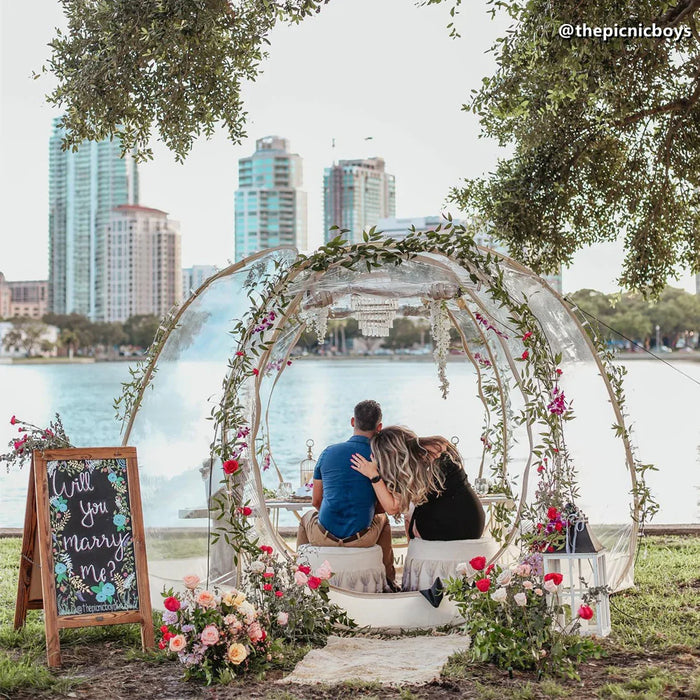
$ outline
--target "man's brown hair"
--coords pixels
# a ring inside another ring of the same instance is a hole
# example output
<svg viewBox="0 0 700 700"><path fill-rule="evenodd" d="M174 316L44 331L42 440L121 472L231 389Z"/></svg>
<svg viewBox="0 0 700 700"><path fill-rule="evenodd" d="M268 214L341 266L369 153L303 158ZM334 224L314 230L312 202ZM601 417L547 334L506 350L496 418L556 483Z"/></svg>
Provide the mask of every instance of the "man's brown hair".
<svg viewBox="0 0 700 700"><path fill-rule="evenodd" d="M355 428L365 432L374 431L382 420L382 412L379 403L373 400L364 400L357 404L354 409Z"/></svg>

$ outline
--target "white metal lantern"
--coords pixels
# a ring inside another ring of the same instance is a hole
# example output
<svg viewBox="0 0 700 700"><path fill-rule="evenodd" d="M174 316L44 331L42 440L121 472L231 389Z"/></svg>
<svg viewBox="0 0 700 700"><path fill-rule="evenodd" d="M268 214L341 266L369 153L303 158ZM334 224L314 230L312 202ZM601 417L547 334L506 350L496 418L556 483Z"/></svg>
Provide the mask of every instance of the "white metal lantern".
<svg viewBox="0 0 700 700"><path fill-rule="evenodd" d="M316 461L313 456L312 449L314 443L313 439L306 440L307 452L307 456L300 463L300 486L302 487L312 482Z"/></svg>
<svg viewBox="0 0 700 700"><path fill-rule="evenodd" d="M606 551L602 549L599 551L571 553L564 552L546 553L542 555L544 574L556 572L562 575L563 579L558 589L559 602L563 609L561 622L563 626L569 626L576 617L580 606L584 603L584 597L591 588L602 589L598 595L595 603L590 605L594 614L590 620L580 619L579 634L586 635L607 636L611 630L609 599L607 590L606 559Z"/></svg>

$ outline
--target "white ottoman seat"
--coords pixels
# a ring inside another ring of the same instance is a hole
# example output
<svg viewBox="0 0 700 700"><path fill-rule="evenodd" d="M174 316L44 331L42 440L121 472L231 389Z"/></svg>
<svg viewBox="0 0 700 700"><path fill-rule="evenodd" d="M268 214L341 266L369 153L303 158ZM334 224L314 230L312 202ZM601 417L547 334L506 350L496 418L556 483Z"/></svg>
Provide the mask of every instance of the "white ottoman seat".
<svg viewBox="0 0 700 700"><path fill-rule="evenodd" d="M438 576L443 580L449 577L454 577L456 568L459 563L466 562L477 556L484 556L488 560L498 552L499 544L491 537L484 537L480 539L445 541L425 540L418 538L410 540L405 561L402 582L402 590L422 590L430 588Z"/></svg>
<svg viewBox="0 0 700 700"><path fill-rule="evenodd" d="M369 547L320 547L309 544L300 545L297 555L298 563L308 563L313 572L327 560L330 565L334 575L328 580L332 585L356 592L369 593L381 593L384 588L386 578L383 564L381 547L377 545Z"/></svg>

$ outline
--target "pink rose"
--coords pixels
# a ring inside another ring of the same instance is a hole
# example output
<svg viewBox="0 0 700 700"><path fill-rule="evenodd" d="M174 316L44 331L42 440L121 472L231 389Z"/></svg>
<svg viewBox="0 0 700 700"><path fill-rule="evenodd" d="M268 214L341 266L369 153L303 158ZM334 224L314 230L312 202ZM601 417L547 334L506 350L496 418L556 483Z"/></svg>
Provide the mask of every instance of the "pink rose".
<svg viewBox="0 0 700 700"><path fill-rule="evenodd" d="M543 596L543 592L541 588L535 588L534 591L535 594L539 596Z"/></svg>
<svg viewBox="0 0 700 700"><path fill-rule="evenodd" d="M196 575L192 574L193 575L188 575L183 577L184 584L187 589L194 590L200 582L200 577Z"/></svg>
<svg viewBox="0 0 700 700"><path fill-rule="evenodd" d="M179 634L169 639L169 650L172 652L180 652L186 645L186 640L184 635Z"/></svg>
<svg viewBox="0 0 700 700"><path fill-rule="evenodd" d="M197 604L204 608L211 608L215 607L216 603L214 594L206 590L201 592L197 595L196 600Z"/></svg>
<svg viewBox="0 0 700 700"><path fill-rule="evenodd" d="M247 629L247 632L251 642L255 643L265 638L260 624L256 621L249 625Z"/></svg>
<svg viewBox="0 0 700 700"><path fill-rule="evenodd" d="M544 589L550 593L552 593L556 592L558 587L554 581L550 580L548 580L544 582Z"/></svg>
<svg viewBox="0 0 700 700"><path fill-rule="evenodd" d="M316 574L317 577L322 580L326 580L330 578L332 574L332 570L330 564L326 559L321 566L317 569Z"/></svg>
<svg viewBox="0 0 700 700"><path fill-rule="evenodd" d="M202 644L206 646L211 646L215 644L219 641L219 632L215 625L207 625L202 631L200 637Z"/></svg>
<svg viewBox="0 0 700 700"><path fill-rule="evenodd" d="M277 620L278 625L283 626L287 625L289 616L287 612L282 611L278 613Z"/></svg>
<svg viewBox="0 0 700 700"><path fill-rule="evenodd" d="M527 590L532 590L533 588L533 584L531 581L527 580L522 583L523 588Z"/></svg>
<svg viewBox="0 0 700 700"><path fill-rule="evenodd" d="M307 575L303 572L299 570L294 573L294 580L297 585L305 585L308 583L308 579Z"/></svg>

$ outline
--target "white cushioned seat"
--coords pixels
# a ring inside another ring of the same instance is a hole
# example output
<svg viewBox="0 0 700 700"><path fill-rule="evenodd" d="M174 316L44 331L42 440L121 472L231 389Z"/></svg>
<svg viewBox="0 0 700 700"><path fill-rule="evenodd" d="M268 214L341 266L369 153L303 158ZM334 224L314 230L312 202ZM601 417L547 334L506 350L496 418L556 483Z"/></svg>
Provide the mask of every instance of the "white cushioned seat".
<svg viewBox="0 0 700 700"><path fill-rule="evenodd" d="M377 545L369 547L320 547L309 544L300 545L297 555L298 563L308 563L313 572L327 560L330 564L333 575L329 581L332 585L357 592L374 593L381 593L384 588L386 578L383 564L381 547Z"/></svg>
<svg viewBox="0 0 700 700"><path fill-rule="evenodd" d="M402 590L423 590L431 587L438 576L443 580L449 577L454 577L456 568L459 563L466 562L477 556L484 556L488 560L497 553L500 546L493 537L484 537L480 539L445 541L425 540L418 538L412 539L409 543L404 566L402 582Z"/></svg>

